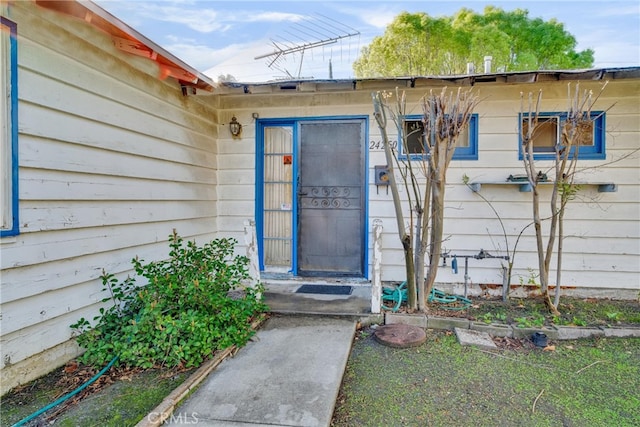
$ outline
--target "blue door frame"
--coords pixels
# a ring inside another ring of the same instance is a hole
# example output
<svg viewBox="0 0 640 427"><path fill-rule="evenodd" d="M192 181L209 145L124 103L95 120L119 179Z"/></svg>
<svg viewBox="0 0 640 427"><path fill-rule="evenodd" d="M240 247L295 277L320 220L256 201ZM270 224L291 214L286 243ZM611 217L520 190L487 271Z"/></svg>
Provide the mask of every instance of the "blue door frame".
<svg viewBox="0 0 640 427"><path fill-rule="evenodd" d="M363 143L366 144L369 139L369 120L368 116L357 115L359 116L326 116L294 118L257 119L256 124L255 193L255 210L256 226L259 254L259 262L260 270L264 272L264 223L263 219L264 205L264 138L265 128L272 127L288 127L292 128L293 144L293 157L292 161L293 171L292 193L296 195L298 190L296 176L298 176L299 166L299 123L312 121L319 122L333 120L352 120L364 121L365 134ZM368 217L369 198L368 193L368 182L363 183L365 201L364 202L364 217L362 234L363 238L363 277L367 279L369 274L368 247ZM298 276L298 266L297 257L298 249L297 245L298 227L297 223L298 201L295 195L292 199L292 240L291 269L289 273ZM365 180L368 180L368 149L364 149Z"/></svg>

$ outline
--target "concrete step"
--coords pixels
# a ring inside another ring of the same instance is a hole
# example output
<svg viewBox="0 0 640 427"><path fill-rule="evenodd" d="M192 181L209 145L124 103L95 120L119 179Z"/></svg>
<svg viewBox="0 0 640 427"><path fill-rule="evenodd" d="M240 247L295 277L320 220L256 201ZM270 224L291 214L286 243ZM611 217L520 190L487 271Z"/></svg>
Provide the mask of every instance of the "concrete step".
<svg viewBox="0 0 640 427"><path fill-rule="evenodd" d="M269 307L271 312L286 314L306 314L344 316L359 316L371 314L371 285L367 282L336 280L330 281L321 279L309 280L303 280L275 281L265 281L265 302ZM297 289L304 284L314 284L352 286L352 291L350 295L337 295L296 293Z"/></svg>

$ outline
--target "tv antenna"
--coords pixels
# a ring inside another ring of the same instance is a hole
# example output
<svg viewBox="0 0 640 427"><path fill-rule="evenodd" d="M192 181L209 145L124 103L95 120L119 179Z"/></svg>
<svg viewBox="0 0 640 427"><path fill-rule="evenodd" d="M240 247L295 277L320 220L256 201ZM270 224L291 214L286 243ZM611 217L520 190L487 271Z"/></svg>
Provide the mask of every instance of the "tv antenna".
<svg viewBox="0 0 640 427"><path fill-rule="evenodd" d="M302 17L299 22L294 23L290 29L286 31L287 37L281 36L276 39L271 39L271 45L275 48L272 52L254 57L255 60L267 58L267 65L271 68L287 74L285 78L301 78L302 68L305 52L317 48L335 44L344 39L360 35L360 32L327 16L317 14L312 17ZM297 72L295 77L286 67L286 60L289 55L299 54L299 63ZM330 78L332 77L331 58L329 62Z"/></svg>

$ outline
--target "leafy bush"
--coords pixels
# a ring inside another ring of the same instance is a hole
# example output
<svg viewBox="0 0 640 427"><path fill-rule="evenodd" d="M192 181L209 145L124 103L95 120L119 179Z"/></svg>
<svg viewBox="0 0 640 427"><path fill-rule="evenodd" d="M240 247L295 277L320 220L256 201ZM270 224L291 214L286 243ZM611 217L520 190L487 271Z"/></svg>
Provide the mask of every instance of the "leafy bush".
<svg viewBox="0 0 640 427"><path fill-rule="evenodd" d="M217 349L223 349L233 345L243 346L252 335L251 318L267 309L260 298L264 289L261 284L253 288L240 289L242 280L248 278L248 258L241 256L233 256L235 239L218 239L199 247L192 241L184 243L175 230L169 239L169 259L147 263L135 257L132 263L137 276L146 278L147 284L141 287L131 276L121 282L113 275L102 272L103 289L111 294L102 302L113 301L112 307L100 309L100 314L93 319L98 323L92 329L90 322L83 318L71 326L78 335L77 342L87 350L81 357L81 362L94 366L103 365L115 356L125 365L149 368L155 365L174 366L197 366Z"/></svg>

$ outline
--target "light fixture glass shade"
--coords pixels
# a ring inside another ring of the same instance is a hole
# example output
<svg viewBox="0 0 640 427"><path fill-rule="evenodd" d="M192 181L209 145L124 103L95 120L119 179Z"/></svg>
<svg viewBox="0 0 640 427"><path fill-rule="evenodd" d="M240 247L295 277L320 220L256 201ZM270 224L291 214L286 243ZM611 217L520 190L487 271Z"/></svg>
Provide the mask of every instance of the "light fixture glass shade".
<svg viewBox="0 0 640 427"><path fill-rule="evenodd" d="M232 136L237 137L241 134L242 129L242 125L238 122L236 117L234 116L233 116L229 124L229 129Z"/></svg>

